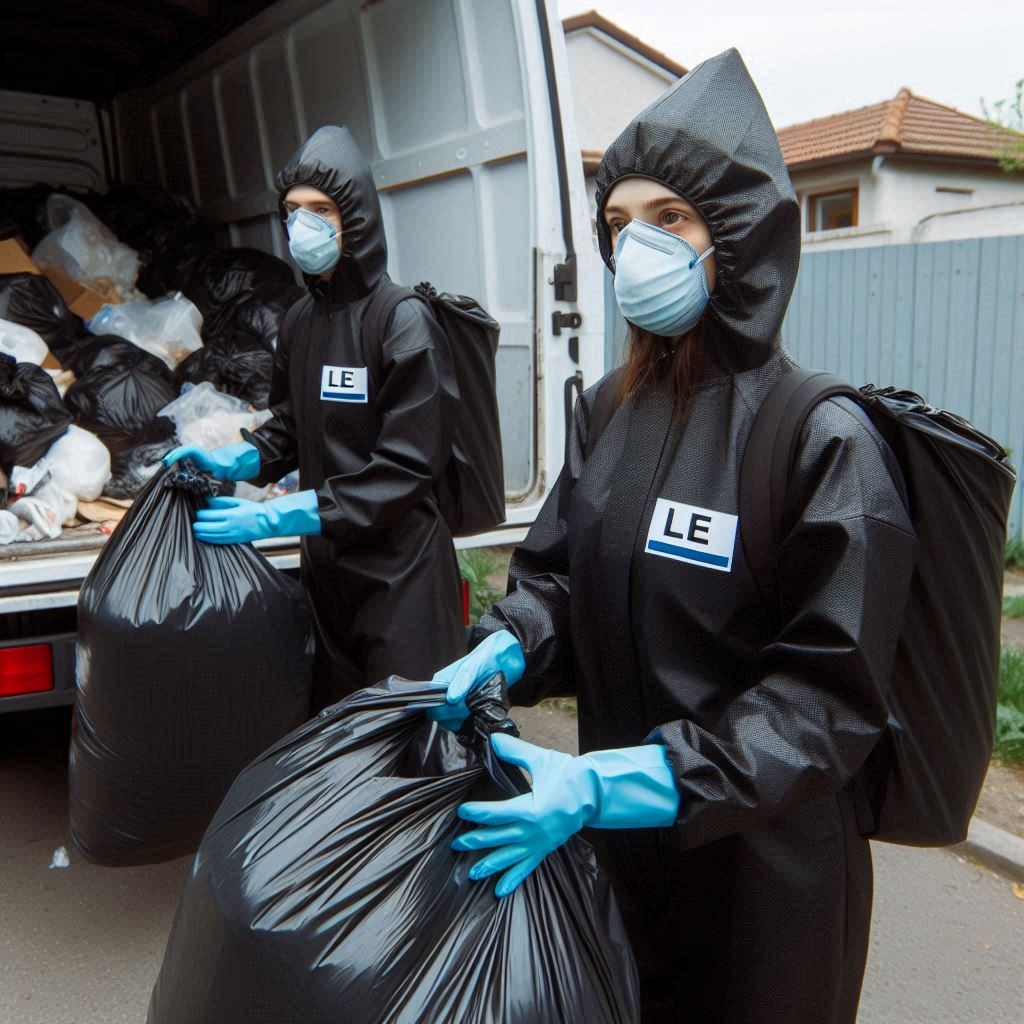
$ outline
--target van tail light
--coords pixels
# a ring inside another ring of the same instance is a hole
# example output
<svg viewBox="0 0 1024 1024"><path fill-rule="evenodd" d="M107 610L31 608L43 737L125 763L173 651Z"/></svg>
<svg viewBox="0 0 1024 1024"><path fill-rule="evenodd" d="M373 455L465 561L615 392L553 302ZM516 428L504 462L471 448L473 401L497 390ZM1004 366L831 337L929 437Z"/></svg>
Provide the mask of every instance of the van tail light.
<svg viewBox="0 0 1024 1024"><path fill-rule="evenodd" d="M53 669L51 647L47 644L0 648L0 698L11 696L48 691L54 688Z"/></svg>

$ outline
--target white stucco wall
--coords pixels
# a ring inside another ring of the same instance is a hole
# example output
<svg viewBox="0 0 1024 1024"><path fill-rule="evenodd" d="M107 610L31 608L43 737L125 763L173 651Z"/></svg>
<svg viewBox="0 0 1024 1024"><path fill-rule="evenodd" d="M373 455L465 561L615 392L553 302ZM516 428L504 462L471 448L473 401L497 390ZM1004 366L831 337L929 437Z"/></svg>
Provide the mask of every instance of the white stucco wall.
<svg viewBox="0 0 1024 1024"><path fill-rule="evenodd" d="M804 252L830 249L1024 233L1024 175L1009 175L996 169L977 169L962 165L919 162L890 157L880 161L865 160L835 167L796 173L791 177L801 200ZM825 232L806 232L808 195L840 189L855 185L859 188L858 227ZM939 186L973 190L970 194L935 191Z"/></svg>
<svg viewBox="0 0 1024 1024"><path fill-rule="evenodd" d="M632 51L625 49L609 37L592 29L581 29L566 35L566 44L580 146L584 150L604 151L636 114L665 91L676 80L673 75Z"/></svg>

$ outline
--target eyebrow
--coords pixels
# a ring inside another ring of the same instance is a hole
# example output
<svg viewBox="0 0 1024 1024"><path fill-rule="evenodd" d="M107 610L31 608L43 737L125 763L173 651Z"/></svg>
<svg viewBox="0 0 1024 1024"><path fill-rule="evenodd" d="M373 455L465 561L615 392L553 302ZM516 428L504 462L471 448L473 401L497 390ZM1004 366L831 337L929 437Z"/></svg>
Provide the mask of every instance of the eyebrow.
<svg viewBox="0 0 1024 1024"><path fill-rule="evenodd" d="M663 196L646 200L639 205L641 209L647 211L655 210L668 205L676 203L681 204L688 210L693 210L692 204L678 196ZM626 211L617 206L610 206L605 208L604 215L606 217L613 213L625 213Z"/></svg>

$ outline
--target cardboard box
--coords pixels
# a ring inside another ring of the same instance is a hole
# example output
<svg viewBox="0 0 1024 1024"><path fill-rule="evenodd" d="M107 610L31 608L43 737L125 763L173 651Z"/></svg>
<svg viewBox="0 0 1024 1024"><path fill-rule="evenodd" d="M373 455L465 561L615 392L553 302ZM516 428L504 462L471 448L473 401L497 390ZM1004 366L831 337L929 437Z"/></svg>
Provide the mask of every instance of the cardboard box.
<svg viewBox="0 0 1024 1024"><path fill-rule="evenodd" d="M0 274L30 273L39 274L41 270L32 260L24 243L20 237L10 237L0 241Z"/></svg>
<svg viewBox="0 0 1024 1024"><path fill-rule="evenodd" d="M109 299L74 280L54 267L37 268L57 289L71 312L84 320L88 320L95 316L104 305L108 304Z"/></svg>

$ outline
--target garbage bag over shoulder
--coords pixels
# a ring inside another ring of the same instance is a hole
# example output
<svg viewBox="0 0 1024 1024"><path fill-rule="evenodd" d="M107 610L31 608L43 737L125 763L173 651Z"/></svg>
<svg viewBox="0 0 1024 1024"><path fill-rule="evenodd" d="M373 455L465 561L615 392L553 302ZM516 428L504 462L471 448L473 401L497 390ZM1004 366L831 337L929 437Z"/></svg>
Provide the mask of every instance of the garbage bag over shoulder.
<svg viewBox="0 0 1024 1024"><path fill-rule="evenodd" d="M213 546L193 541L191 519L211 491L211 480L183 463L157 474L112 535L82 587L79 601L76 724L71 746L69 789L71 834L86 859L109 865L152 863L192 852L234 777L247 762L307 717L311 679L312 631L302 588L247 545Z"/></svg>
<svg viewBox="0 0 1024 1024"><path fill-rule="evenodd" d="M42 458L53 441L63 434L71 421L71 417L64 405L53 381L45 371L31 363L18 363L13 357L0 352L0 468L7 474L15 465L32 466Z"/></svg>
<svg viewBox="0 0 1024 1024"><path fill-rule="evenodd" d="M77 321L52 283L43 275L30 273L0 274L0 317L29 328L36 332L53 352L58 353L73 341L79 330Z"/></svg>
<svg viewBox="0 0 1024 1024"><path fill-rule="evenodd" d="M576 837L552 854L519 889L499 902L491 885L468 880L472 860L449 849L454 836L469 827L455 816L458 805L468 799L491 799L526 791L525 777L491 756L488 735L508 723L500 678L473 696L462 749L450 733L433 734L425 712L444 698L437 686L391 678L332 707L258 758L236 780L205 836L186 883L150 1005L148 1024L232 1024L268 1019L278 1024L333 1024L340 1019L388 1024L485 1024L536 1024L624 1022L639 1021L638 992L632 956L611 891L588 844Z"/></svg>
<svg viewBox="0 0 1024 1024"><path fill-rule="evenodd" d="M64 395L64 403L78 425L96 434L114 454L135 444L141 431L175 396L168 369L163 361L125 340L111 336L76 346L66 366L77 374L77 379Z"/></svg>

